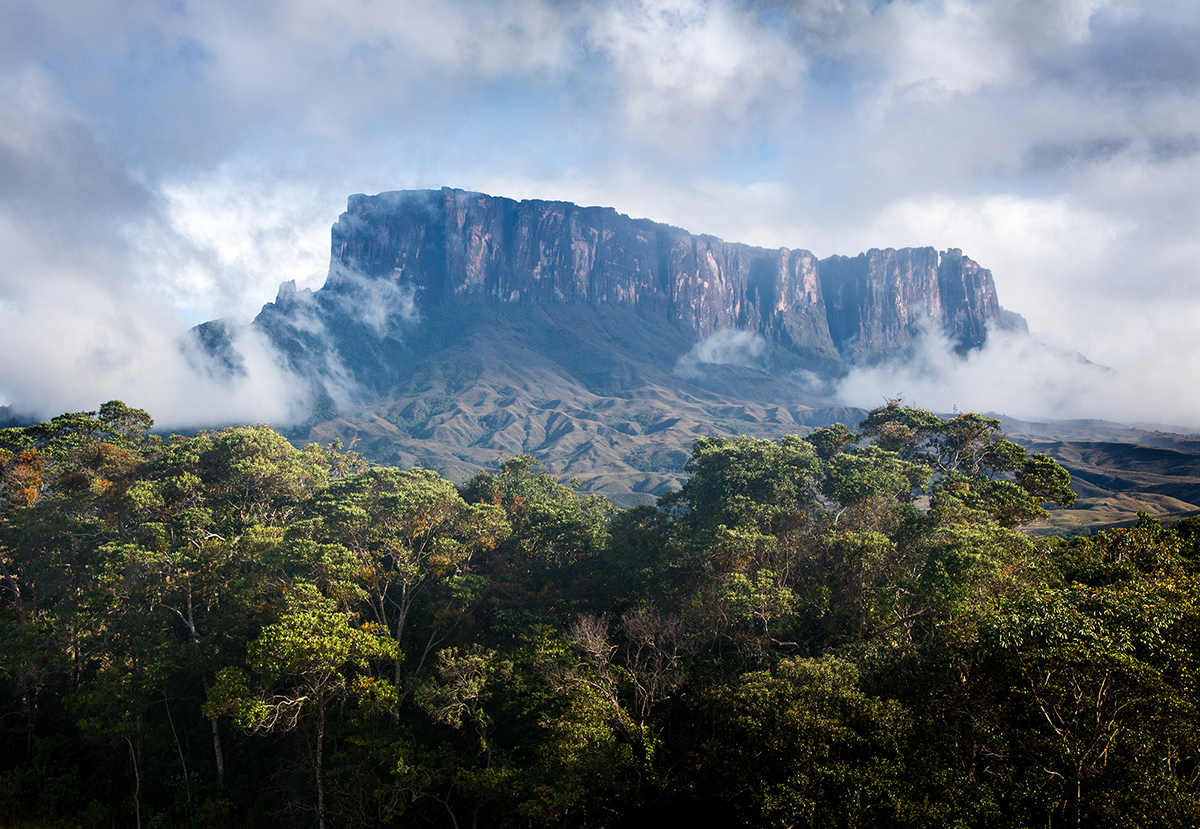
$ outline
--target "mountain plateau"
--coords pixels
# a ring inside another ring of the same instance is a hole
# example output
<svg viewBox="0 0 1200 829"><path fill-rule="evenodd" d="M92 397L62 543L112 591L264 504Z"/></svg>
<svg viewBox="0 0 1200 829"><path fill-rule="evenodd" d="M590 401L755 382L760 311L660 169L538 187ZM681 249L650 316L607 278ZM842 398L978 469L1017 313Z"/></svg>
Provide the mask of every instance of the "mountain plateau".
<svg viewBox="0 0 1200 829"><path fill-rule="evenodd" d="M989 327L1021 328L1024 320L1001 307L991 273L957 249L872 249L856 256L818 257L806 249L749 247L599 207L540 200L520 201L446 188L352 196L333 229L330 270L323 288L311 292L286 282L250 326L274 345L288 369L307 389L308 408L290 434L297 440L357 439L360 451L380 462L425 465L460 480L503 454L532 453L557 474L578 477L586 488L646 498L680 485L689 445L699 435L746 433L774 437L840 421L855 423L861 414L829 403L829 384L855 364L901 359L933 328L964 352L984 344ZM244 328L220 319L194 328L184 346L202 369L217 376L245 373L238 343Z"/></svg>

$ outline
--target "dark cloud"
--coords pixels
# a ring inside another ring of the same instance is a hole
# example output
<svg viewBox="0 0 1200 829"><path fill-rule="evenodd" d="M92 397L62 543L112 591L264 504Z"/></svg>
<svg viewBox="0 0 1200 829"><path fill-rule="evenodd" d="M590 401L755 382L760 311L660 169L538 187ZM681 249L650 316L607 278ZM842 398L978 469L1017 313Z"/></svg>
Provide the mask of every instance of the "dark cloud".
<svg viewBox="0 0 1200 829"><path fill-rule="evenodd" d="M1200 51L1195 47L1200 40L1200 11L1191 3L1151 4L1144 6L1099 7L1090 19L1090 44L1081 68L1100 78L1112 89L1136 94L1163 88L1193 93L1200 85Z"/></svg>
<svg viewBox="0 0 1200 829"><path fill-rule="evenodd" d="M129 174L86 122L64 110L53 77L34 68L0 79L0 183L0 209L11 221L28 225L27 236L48 241L43 253L69 258L86 254L87 245L109 245L119 224L145 212L153 200L153 193ZM23 281L13 273L13 262L9 261L8 275L0 285Z"/></svg>
<svg viewBox="0 0 1200 829"><path fill-rule="evenodd" d="M1175 137L1163 136L1155 136L1150 139L1150 148L1152 160L1157 163L1169 163L1180 160L1188 159L1200 152L1200 136L1193 133Z"/></svg>
<svg viewBox="0 0 1200 829"><path fill-rule="evenodd" d="M1037 143L1025 152L1024 165L1032 173L1054 172L1066 167L1072 167L1110 161L1131 145L1131 139L1119 137L1102 137L1074 143Z"/></svg>

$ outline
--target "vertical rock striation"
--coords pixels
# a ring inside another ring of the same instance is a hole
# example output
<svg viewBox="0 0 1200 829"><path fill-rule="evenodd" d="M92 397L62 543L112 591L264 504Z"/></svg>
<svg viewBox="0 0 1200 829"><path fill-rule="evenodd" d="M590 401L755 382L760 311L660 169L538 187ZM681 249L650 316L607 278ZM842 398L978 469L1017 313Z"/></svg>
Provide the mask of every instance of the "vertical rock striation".
<svg viewBox="0 0 1200 829"><path fill-rule="evenodd" d="M806 249L762 249L619 214L613 209L539 200L518 201L446 188L438 191L402 191L350 197L347 210L334 226L330 273L325 286L314 294L284 284L275 303L265 306L256 323L302 372L326 372L323 366L342 365L366 388L386 389L402 372L401 326L439 308L451 315L484 308L572 306L633 310L654 326L660 320L691 342L727 328L755 332L768 343L771 366L837 373L845 362L870 361L903 354L930 325L937 327L963 351L983 344L990 322L1007 327L1013 323L999 306L991 273L954 248L941 253L933 248L874 249L854 257L834 256L820 261ZM211 353L220 349L198 337ZM662 355L669 365L680 355Z"/></svg>
<svg viewBox="0 0 1200 829"><path fill-rule="evenodd" d="M932 247L900 249L872 249L855 257L833 256L820 261L819 268L831 336L840 353L848 359L874 359L909 348L927 323L933 322L962 351L984 344L988 323L1003 319L991 273L954 248L940 254Z"/></svg>
<svg viewBox="0 0 1200 829"><path fill-rule="evenodd" d="M805 250L770 250L730 243L647 220L633 220L611 209L535 200L521 202L445 188L440 191L408 191L351 197L347 211L334 227L329 291L357 278L388 279L415 285L417 304L606 304L640 309L686 325L702 338L722 328L751 329L778 345L813 359L836 359L838 355L829 331L815 255Z"/></svg>

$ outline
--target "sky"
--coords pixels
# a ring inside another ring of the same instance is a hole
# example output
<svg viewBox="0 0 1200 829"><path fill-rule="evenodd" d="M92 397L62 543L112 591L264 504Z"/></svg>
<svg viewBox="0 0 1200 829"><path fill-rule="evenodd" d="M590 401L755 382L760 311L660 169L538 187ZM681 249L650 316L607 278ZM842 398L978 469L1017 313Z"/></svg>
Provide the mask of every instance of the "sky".
<svg viewBox="0 0 1200 829"><path fill-rule="evenodd" d="M994 335L985 350L958 361L933 334L914 364L853 372L838 390L843 402L871 407L897 395L916 405L1054 419L1088 417L1200 429L1200 5L1192 0L985 0L641 1L177 0L5 0L0 7L0 403L43 417L120 398L171 426L286 419L292 388L264 343L247 342L248 381L225 385L194 374L174 342L189 326L216 317L248 322L286 279L317 289L328 272L330 228L352 193L449 186L499 195L602 205L734 241L852 255L872 247L955 246L993 272L1002 305L1028 318L1032 339Z"/></svg>

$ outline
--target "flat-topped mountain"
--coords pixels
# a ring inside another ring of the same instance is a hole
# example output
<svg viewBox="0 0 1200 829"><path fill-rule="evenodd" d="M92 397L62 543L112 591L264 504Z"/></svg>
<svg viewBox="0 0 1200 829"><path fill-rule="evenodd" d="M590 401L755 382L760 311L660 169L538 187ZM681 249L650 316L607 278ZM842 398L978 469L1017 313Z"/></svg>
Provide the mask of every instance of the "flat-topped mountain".
<svg viewBox="0 0 1200 829"><path fill-rule="evenodd" d="M559 474L577 475L593 488L660 492L680 483L688 446L699 435L741 432L776 436L838 421L856 422L857 413L833 407L822 396L823 384L857 362L901 357L929 328L939 329L963 351L984 344L989 326L1009 327L1021 319L1001 309L991 273L956 249L906 248L819 259L806 249L769 249L728 242L604 208L541 200L514 200L446 188L353 196L333 228L330 272L324 287L314 293L287 283L251 324L279 349L291 371L313 388L311 415L292 435L301 439L360 438L359 448L380 462L419 463L462 478L506 453L533 452ZM211 372L242 372L236 325L219 320L195 328L192 344Z"/></svg>
<svg viewBox="0 0 1200 829"><path fill-rule="evenodd" d="M926 320L935 322L963 349L983 344L988 324L1003 320L991 273L954 248L939 254L934 248L874 249L854 257L836 256L821 260L804 249L767 249L729 242L643 219L632 219L611 209L540 200L518 201L445 188L439 191L403 191L350 197L347 211L334 226L331 270L324 290L334 292L365 278L413 286L417 306L596 304L643 310L706 337L723 328L757 332L782 352L802 361L818 363L865 355L880 356L907 347Z"/></svg>

